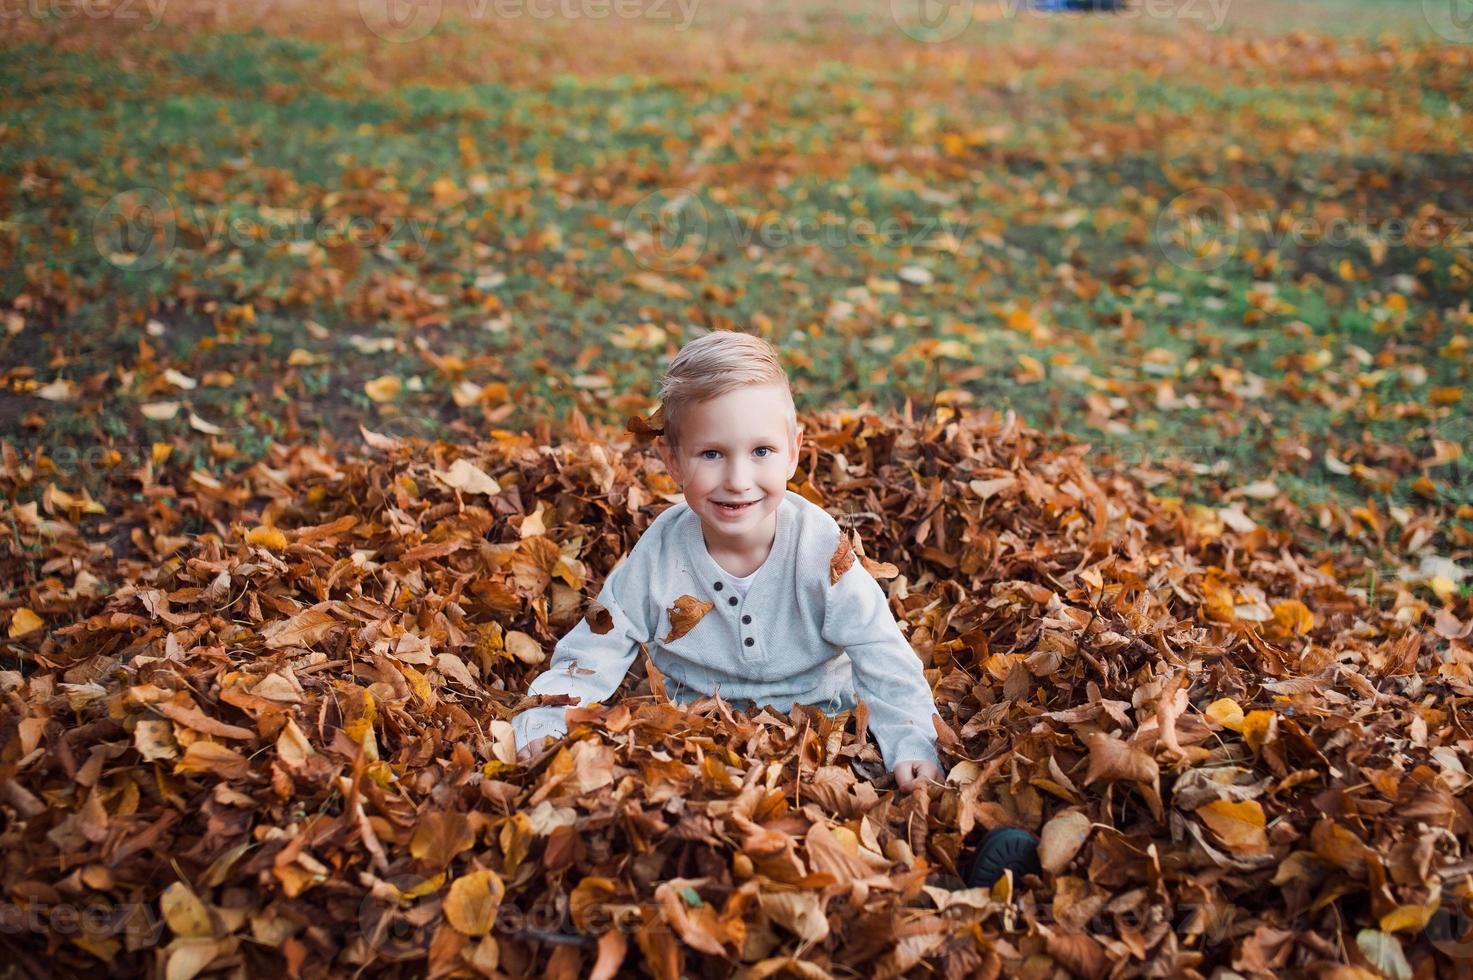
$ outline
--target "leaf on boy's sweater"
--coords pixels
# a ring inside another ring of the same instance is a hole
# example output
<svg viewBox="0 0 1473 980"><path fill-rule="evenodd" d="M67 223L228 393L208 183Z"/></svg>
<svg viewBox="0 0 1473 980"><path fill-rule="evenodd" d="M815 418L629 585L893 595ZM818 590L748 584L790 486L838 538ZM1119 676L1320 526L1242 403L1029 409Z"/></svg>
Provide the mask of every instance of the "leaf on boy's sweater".
<svg viewBox="0 0 1473 980"><path fill-rule="evenodd" d="M841 532L837 547L831 558L830 569L830 576L831 584L836 584L853 564L856 556L852 546L847 536Z"/></svg>
<svg viewBox="0 0 1473 980"><path fill-rule="evenodd" d="M598 635L604 635L610 632L614 626L611 614L607 608L596 602L592 602L585 614L584 619L592 632Z"/></svg>
<svg viewBox="0 0 1473 980"><path fill-rule="evenodd" d="M713 603L700 600L689 595L683 595L677 598L675 605L667 609L671 625L670 633L661 642L669 643L681 638L697 625L707 612L714 608Z"/></svg>

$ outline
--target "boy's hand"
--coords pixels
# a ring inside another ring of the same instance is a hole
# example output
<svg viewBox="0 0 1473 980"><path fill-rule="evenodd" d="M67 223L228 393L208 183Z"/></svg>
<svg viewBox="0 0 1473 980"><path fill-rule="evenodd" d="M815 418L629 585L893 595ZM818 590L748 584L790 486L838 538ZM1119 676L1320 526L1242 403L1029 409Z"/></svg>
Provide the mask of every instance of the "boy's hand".
<svg viewBox="0 0 1473 980"><path fill-rule="evenodd" d="M533 740L519 750L517 758L519 763L527 763L537 755L550 743L555 740L550 736L543 736Z"/></svg>
<svg viewBox="0 0 1473 980"><path fill-rule="evenodd" d="M942 773L938 766L926 761L916 760L907 760L899 763L894 771L898 788L902 793L909 793L928 781L942 783Z"/></svg>

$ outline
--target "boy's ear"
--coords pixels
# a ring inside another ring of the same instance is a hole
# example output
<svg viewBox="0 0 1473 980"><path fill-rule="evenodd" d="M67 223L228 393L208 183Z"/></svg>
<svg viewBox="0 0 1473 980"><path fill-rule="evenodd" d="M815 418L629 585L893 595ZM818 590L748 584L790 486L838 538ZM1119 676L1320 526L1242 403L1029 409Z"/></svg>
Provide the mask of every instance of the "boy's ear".
<svg viewBox="0 0 1473 980"><path fill-rule="evenodd" d="M675 463L674 455L669 446L665 437L662 435L656 438L655 446L658 454L670 475L678 480L678 468Z"/></svg>
<svg viewBox="0 0 1473 980"><path fill-rule="evenodd" d="M793 457L788 478L790 481L796 472L799 456L801 452L803 444L803 429L799 426L795 432Z"/></svg>

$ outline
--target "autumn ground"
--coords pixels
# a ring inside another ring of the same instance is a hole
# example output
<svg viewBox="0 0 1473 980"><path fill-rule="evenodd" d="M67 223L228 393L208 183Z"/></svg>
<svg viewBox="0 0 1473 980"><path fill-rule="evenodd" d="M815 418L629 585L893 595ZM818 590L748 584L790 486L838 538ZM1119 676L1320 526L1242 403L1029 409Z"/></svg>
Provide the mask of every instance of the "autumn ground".
<svg viewBox="0 0 1473 980"><path fill-rule="evenodd" d="M635 18L507 3L343 4L242 7L170 0L122 7L15 4L0 38L0 364L6 510L4 786L9 910L103 894L168 921L170 970L301 961L307 974L393 958L305 914L320 904L340 926L406 874L437 885L411 897L437 964L590 966L527 934L467 946L466 912L440 914L497 878L513 895L622 897L676 931L628 937L655 974L704 942L747 964L790 956L835 973L916 967L1102 974L1109 963L1243 971L1466 967L1468 947L1447 940L1469 815L1444 798L1465 789L1473 428L1467 413L1473 222L1472 31L1436 3L1157 1L1140 16L1041 16L998 2L944 6L928 27L903 4L642 2ZM847 886L874 876L759 793L815 776L801 727L710 767L696 747L689 848L666 869L611 870L599 817L590 854L573 847L562 792L609 792L596 768L650 780L669 760L611 753L634 722L621 715L533 772L512 774L498 728L448 763L449 747L506 710L576 604L671 489L616 430L650 409L662 359L699 328L755 330L780 344L816 439L800 485L855 523L869 553L900 568L900 600L953 727L957 784L919 816L896 801L860 820L874 789L830 764L817 799L892 859L875 902L821 892L835 934L819 936L809 890L721 891L736 850L768 862L748 883L820 868ZM1106 828L1050 870L1057 937L973 896L974 947L919 893L915 855L950 872L970 828L1006 821L1077 832L1074 813ZM151 946L51 930L5 931L27 958L47 948L136 970ZM501 487L463 500L444 479L461 451ZM701 878L726 917L681 919L703 899L654 887L675 876ZM748 958L740 921L786 938ZM303 835L300 798L343 823ZM466 653L448 654L404 650L403 630ZM757 826L805 843L790 865ZM931 915L908 940L893 924L918 906ZM884 921L885 949L843 940ZM490 863L467 865L477 835L499 848ZM258 793L265 818L249 831L239 806ZM261 906L239 892L259 880L281 891ZM1145 915L1184 937L1168 954ZM744 755L782 762L782 776L751 770ZM434 774L470 765L485 787Z"/></svg>

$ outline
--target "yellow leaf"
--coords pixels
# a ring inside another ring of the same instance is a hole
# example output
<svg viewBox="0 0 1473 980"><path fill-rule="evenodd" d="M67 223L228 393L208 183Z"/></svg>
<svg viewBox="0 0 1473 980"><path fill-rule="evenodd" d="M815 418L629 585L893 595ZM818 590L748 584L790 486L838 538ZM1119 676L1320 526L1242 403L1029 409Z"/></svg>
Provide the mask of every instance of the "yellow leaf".
<svg viewBox="0 0 1473 980"><path fill-rule="evenodd" d="M1250 748L1257 752L1267 740L1271 726L1275 718L1274 712L1266 710L1255 710L1245 717L1239 730Z"/></svg>
<svg viewBox="0 0 1473 980"><path fill-rule="evenodd" d="M1427 584L1443 605L1451 605L1453 601L1458 595L1458 586L1449 576L1437 575L1427 579Z"/></svg>
<svg viewBox="0 0 1473 980"><path fill-rule="evenodd" d="M442 176L434 181L431 186L431 192L434 203L438 206L446 206L456 201L460 194L459 188L450 178Z"/></svg>
<svg viewBox="0 0 1473 980"><path fill-rule="evenodd" d="M9 636L13 638L23 635L44 625L43 621L30 608L23 606L16 610L12 617L9 628Z"/></svg>
<svg viewBox="0 0 1473 980"><path fill-rule="evenodd" d="M1207 707L1205 713L1210 720L1223 727L1235 731L1242 732L1244 714L1240 705L1231 698L1223 698L1215 701Z"/></svg>
<svg viewBox="0 0 1473 980"><path fill-rule="evenodd" d="M250 544L266 548L271 551L276 552L284 551L288 545L287 539L283 532L273 527L258 526L250 530L246 536L246 541Z"/></svg>
<svg viewBox="0 0 1473 980"><path fill-rule="evenodd" d="M214 934L214 927L207 907L185 883L176 881L167 887L159 898L162 913L171 930L180 938L211 938Z"/></svg>
<svg viewBox="0 0 1473 980"><path fill-rule="evenodd" d="M1440 907L1440 884L1434 885L1427 904L1411 905L1400 905L1382 916L1379 921L1381 931L1387 933L1400 931L1413 932L1420 932L1426 928L1430 920Z"/></svg>
<svg viewBox="0 0 1473 980"><path fill-rule="evenodd" d="M1028 355L1019 355L1018 359L1020 366L1020 370L1014 373L1014 379L1021 384L1030 384L1043 380L1045 373L1044 367L1040 361Z"/></svg>
<svg viewBox="0 0 1473 980"><path fill-rule="evenodd" d="M434 707L437 702L434 692L424 675L407 664L401 663L395 664L408 681L412 690L424 707Z"/></svg>
<svg viewBox="0 0 1473 980"><path fill-rule="evenodd" d="M410 901L437 891L443 884L446 877L445 872L437 872L436 874L419 882L408 889L399 890L400 897L404 900Z"/></svg>
<svg viewBox="0 0 1473 980"><path fill-rule="evenodd" d="M493 871L487 869L469 873L455 880L451 885L444 902L445 918L455 930L469 936L481 936L489 932L494 922L505 888L501 878Z"/></svg>
<svg viewBox="0 0 1473 980"><path fill-rule="evenodd" d="M403 383L397 376L385 375L364 383L364 389L367 394L374 402L383 403L392 401L398 397Z"/></svg>
<svg viewBox="0 0 1473 980"><path fill-rule="evenodd" d="M1218 799L1197 809L1198 814L1223 844L1236 854L1262 854L1268 852L1269 846L1265 831L1266 819L1261 806L1255 801L1232 802Z"/></svg>
<svg viewBox="0 0 1473 980"><path fill-rule="evenodd" d="M1314 628L1314 617L1311 611L1299 600L1290 599L1275 603L1272 608L1275 621L1287 632L1303 634L1307 633Z"/></svg>
<svg viewBox="0 0 1473 980"><path fill-rule="evenodd" d="M618 885L611 879L599 877L584 877L568 896L568 909L575 926L581 930L587 931L595 922L593 913L618 895Z"/></svg>
<svg viewBox="0 0 1473 980"><path fill-rule="evenodd" d="M323 358L313 353L302 348L298 347L293 349L289 355L287 362L288 366L310 366L319 363Z"/></svg>
<svg viewBox="0 0 1473 980"><path fill-rule="evenodd" d="M1210 574L1202 583L1204 598L1204 608L1208 618L1222 622L1235 622L1237 618L1233 590Z"/></svg>
<svg viewBox="0 0 1473 980"><path fill-rule="evenodd" d="M528 853L535 835L531 820L525 812L517 811L502 824L499 834L499 842L503 856L504 870L509 874L514 874L517 868Z"/></svg>
<svg viewBox="0 0 1473 980"><path fill-rule="evenodd" d="M175 401L146 403L140 406L141 413L150 420L162 421L174 418L180 408L180 403Z"/></svg>
<svg viewBox="0 0 1473 980"><path fill-rule="evenodd" d="M160 465L166 461L172 452L173 447L171 444L160 442L154 442L151 447L151 458L154 465Z"/></svg>

